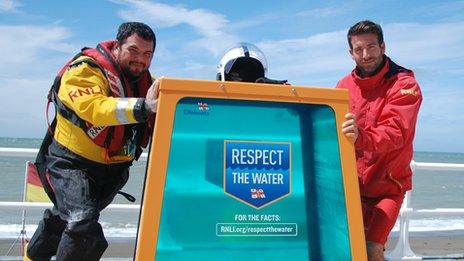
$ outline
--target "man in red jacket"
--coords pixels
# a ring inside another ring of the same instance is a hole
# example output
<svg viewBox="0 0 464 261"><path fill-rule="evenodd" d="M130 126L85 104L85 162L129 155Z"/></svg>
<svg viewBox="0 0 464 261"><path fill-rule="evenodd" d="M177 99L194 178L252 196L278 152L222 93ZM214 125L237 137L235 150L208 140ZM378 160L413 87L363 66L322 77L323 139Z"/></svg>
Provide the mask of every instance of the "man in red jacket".
<svg viewBox="0 0 464 261"><path fill-rule="evenodd" d="M337 88L344 88L349 90L350 112L346 114L346 120L342 125L342 131L348 137L353 139L355 143L358 177L360 188L368 258L370 260L384 260L384 246L397 218L406 191L411 189L412 177L412 172L409 165L413 155L413 142L417 117L422 100L421 91L412 71L395 64L390 58L385 55L385 46L382 29L379 25L370 21L360 21L350 28L348 34L349 53L356 64L356 68L338 82Z"/></svg>

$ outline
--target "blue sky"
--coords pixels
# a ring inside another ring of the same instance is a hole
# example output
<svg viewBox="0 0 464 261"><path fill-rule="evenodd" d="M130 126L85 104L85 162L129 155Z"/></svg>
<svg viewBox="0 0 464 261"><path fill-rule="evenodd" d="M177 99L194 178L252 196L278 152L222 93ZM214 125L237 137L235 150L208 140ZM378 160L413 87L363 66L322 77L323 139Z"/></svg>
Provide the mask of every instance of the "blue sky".
<svg viewBox="0 0 464 261"><path fill-rule="evenodd" d="M384 30L387 54L399 64L414 70L422 89L424 99L419 117L414 149L421 151L464 152L464 1L253 1L249 0L219 1L138 1L121 0L41 1L34 0L22 1L0 0L0 89L2 96L0 111L0 137L20 137L41 138L46 128L45 112L46 94L59 68L83 46L93 47L101 40L114 39L118 25L123 22L133 20L147 23L154 28L158 39L158 43L151 69L155 75L200 79L214 79L217 64L223 52L235 43L243 41L253 43L263 50L269 63L269 77L279 79L287 79L295 85L333 87L340 78L353 69L354 64L348 54L346 35L348 28L359 20L370 19L380 24Z"/></svg>

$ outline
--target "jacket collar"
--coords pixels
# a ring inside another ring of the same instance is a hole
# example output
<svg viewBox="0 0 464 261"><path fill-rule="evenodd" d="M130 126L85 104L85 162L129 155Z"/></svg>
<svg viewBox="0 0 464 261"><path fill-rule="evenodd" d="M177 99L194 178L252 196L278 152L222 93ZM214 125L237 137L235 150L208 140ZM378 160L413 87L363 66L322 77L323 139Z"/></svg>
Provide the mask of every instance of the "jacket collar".
<svg viewBox="0 0 464 261"><path fill-rule="evenodd" d="M356 67L351 73L352 78L356 84L358 86L363 90L371 90L377 87L382 81L385 75L389 70L390 64L390 59L386 56L384 56L385 61L383 66L381 70L374 75L373 76L361 78L358 73L358 71Z"/></svg>

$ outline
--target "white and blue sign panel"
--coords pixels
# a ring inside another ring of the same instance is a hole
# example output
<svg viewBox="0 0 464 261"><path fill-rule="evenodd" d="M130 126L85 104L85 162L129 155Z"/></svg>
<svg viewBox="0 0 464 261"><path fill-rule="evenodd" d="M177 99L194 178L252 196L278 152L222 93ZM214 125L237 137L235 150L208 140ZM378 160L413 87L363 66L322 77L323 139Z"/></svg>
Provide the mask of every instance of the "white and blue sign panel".
<svg viewBox="0 0 464 261"><path fill-rule="evenodd" d="M225 193L249 205L258 209L270 204L275 201L288 195L291 190L291 144L287 142L264 142L242 141L230 141L224 141L224 159L225 163L224 170L224 189Z"/></svg>

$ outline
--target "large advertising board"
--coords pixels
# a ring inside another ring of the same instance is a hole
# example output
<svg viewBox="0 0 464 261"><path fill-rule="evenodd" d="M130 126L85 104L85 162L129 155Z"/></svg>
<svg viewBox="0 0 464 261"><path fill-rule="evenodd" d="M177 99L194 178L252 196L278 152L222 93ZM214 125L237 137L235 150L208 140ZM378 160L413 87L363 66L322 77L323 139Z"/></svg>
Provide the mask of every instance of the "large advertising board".
<svg viewBox="0 0 464 261"><path fill-rule="evenodd" d="M136 260L220 260L236 260L242 258L253 258L261 260L365 260L365 249L353 146L340 132L340 125L348 108L347 91L334 89L209 81L162 79L159 104L154 136L150 151L136 250Z"/></svg>

